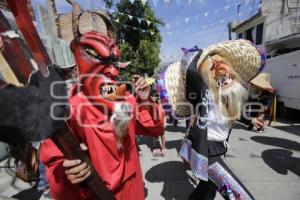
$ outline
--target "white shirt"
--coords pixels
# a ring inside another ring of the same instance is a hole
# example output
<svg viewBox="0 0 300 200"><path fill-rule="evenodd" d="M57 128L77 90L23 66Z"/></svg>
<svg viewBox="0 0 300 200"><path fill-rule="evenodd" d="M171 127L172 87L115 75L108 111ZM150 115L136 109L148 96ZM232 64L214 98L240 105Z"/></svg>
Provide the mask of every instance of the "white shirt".
<svg viewBox="0 0 300 200"><path fill-rule="evenodd" d="M207 134L208 140L212 141L221 142L226 141L227 138L229 133L229 129L224 119L220 114L220 112L215 103L212 97L211 91L208 96L209 96L208 115Z"/></svg>

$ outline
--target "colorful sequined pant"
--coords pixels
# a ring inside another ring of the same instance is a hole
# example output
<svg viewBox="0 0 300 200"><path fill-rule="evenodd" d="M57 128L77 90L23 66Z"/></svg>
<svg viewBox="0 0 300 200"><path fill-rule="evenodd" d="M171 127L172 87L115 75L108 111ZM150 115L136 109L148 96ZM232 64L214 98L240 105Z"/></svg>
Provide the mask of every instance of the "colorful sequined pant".
<svg viewBox="0 0 300 200"><path fill-rule="evenodd" d="M222 196L226 199L225 193L223 189L225 185L229 186L232 191L234 195L236 200L254 200L253 196L250 193L229 168L223 161L220 156L214 157L208 157L209 165L208 175L209 177L209 181L201 181L191 195L190 194L189 200L212 200L216 197L216 192L219 191Z"/></svg>

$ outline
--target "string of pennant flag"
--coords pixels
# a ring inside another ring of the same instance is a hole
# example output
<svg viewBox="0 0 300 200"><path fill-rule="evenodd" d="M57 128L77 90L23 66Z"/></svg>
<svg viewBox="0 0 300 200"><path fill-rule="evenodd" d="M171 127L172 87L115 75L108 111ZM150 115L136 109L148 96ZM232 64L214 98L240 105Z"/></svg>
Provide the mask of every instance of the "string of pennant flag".
<svg viewBox="0 0 300 200"><path fill-rule="evenodd" d="M144 33L148 32L152 35L153 35L156 33L150 30L143 29L136 27L125 24L121 24L119 20L117 19L113 21L115 21L115 22L122 26L124 27L122 28L130 28L134 30L138 30L143 32Z"/></svg>
<svg viewBox="0 0 300 200"><path fill-rule="evenodd" d="M202 18L206 18L210 15L214 15L215 16L222 12L223 11L227 12L233 10L231 9L236 9L237 3L232 3L234 4L228 4L221 8L217 8L212 10L208 10L200 14L191 16L188 16L184 18L176 20L175 24L178 25L182 23L183 23L187 24L193 20L196 22L197 22ZM141 24L142 23L146 23L150 28L151 24L158 24L158 22L153 21L146 19L142 17L135 16L128 14L120 12L114 9L108 9L104 7L102 8L108 11L108 12L120 14L128 17L128 19L137 21ZM147 2L147 0L130 0L131 3L134 3L136 1L140 1L144 2L143 4ZM165 25L168 30L172 25L174 23L170 23L170 22ZM245 0L244 3L246 5L252 0ZM162 0L170 2L172 0ZM175 0L180 3L181 0ZM239 15L243 15L242 11ZM192 0L187 0L190 2L192 2ZM154 2L155 0L151 0ZM158 2L160 0L156 0ZM118 23L118 19L116 19L117 21Z"/></svg>
<svg viewBox="0 0 300 200"><path fill-rule="evenodd" d="M222 19L217 22L212 23L203 25L199 27L191 29L180 30L178 31L173 31L161 32L161 35L170 36L180 35L186 33L186 34L189 33L194 33L205 30L218 25L225 23L227 21L229 21L233 19L232 15L231 17L226 18Z"/></svg>
<svg viewBox="0 0 300 200"><path fill-rule="evenodd" d="M174 23L177 25L183 23L187 24L193 20L197 22L202 18L206 18L210 15L216 16L223 11L224 12L230 11L231 9L235 9L238 4L236 2L232 4L228 4L223 7L205 11L200 14L186 17L181 19L179 19ZM120 12L114 9L111 9L104 7L101 8L111 13L114 13L122 15L127 17L131 20L135 20L139 22L139 24L144 23L146 23L150 29L152 23L153 24L158 25L158 22L153 21L146 19L142 17L135 16L128 14ZM173 31L161 32L162 35L166 35L170 36L178 34L185 33L195 32L200 30L204 30L211 26L217 25L219 23L224 23L226 20L223 18L217 22L204 25L203 24L200 28L194 29L186 29L182 31ZM142 29L138 27L130 26L126 24L121 24L119 18L114 19L114 21L125 28L130 28L134 30L139 30L143 32L149 32L153 36L154 32L147 29ZM145 5L147 1L151 1L149 0L129 0L132 4L136 1L140 1ZM173 24L173 23L168 22L170 23L165 24L165 29L170 29ZM243 4L248 5L250 1L254 1L252 0L244 0ZM164 1L165 3L169 3L172 1L174 2L175 0L161 0L160 1ZM156 6L159 0L152 0L154 5ZM181 2L181 0L176 0L178 6ZM188 4L191 4L193 0L188 0ZM241 16L245 13L241 12L238 14ZM229 18L233 19L233 16ZM204 1L202 0L196 0L199 1ZM238 3L241 4L243 3Z"/></svg>
<svg viewBox="0 0 300 200"><path fill-rule="evenodd" d="M224 11L230 11L230 9L234 9L235 7L232 5L227 5L223 8L219 8L212 10L207 11L200 13L197 15L189 16L182 19L177 20L175 23L177 25L183 22L183 23L187 24L188 23L192 21L190 20L194 20L195 22L199 21L202 17L206 18L210 15L218 15L224 8ZM140 24L144 22L150 27L151 24L158 24L158 22L155 22L141 17L137 17L132 15L119 12L113 9L108 9L104 7L102 8L112 13L115 13L123 15L128 17L128 19L138 21ZM169 28L173 25L171 23L167 23L165 28ZM242 12L238 15L243 15L243 12ZM249 0L248 0L246 1L251 1ZM118 20L117 18L116 20Z"/></svg>
<svg viewBox="0 0 300 200"><path fill-rule="evenodd" d="M168 4L174 2L178 5L177 6L181 5L181 3L185 2L189 5L190 5L194 2L198 2L197 1L201 3L202 2L206 0L175 0L177 1L173 0L151 0L153 4L156 7L157 6L159 2L164 2L162 3ZM146 1L150 2L150 0L129 0L132 4L136 1L140 1L145 7L145 4L148 2ZM243 0L246 6L251 0Z"/></svg>

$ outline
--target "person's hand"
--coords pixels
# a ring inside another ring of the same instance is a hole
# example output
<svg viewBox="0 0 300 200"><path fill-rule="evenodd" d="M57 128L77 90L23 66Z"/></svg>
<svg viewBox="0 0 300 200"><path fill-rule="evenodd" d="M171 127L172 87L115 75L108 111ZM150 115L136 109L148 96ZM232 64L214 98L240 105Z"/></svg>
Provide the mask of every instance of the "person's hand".
<svg viewBox="0 0 300 200"><path fill-rule="evenodd" d="M67 179L73 184L77 184L82 182L86 180L91 174L91 167L85 162L81 163L83 162L80 160L69 160L65 159L63 163L63 167L65 168L65 172L67 176ZM80 145L83 150L87 150L87 147L82 143Z"/></svg>
<svg viewBox="0 0 300 200"><path fill-rule="evenodd" d="M265 125L263 120L257 118L253 118L251 121L251 123L256 129L257 130L263 130L264 126Z"/></svg>
<svg viewBox="0 0 300 200"><path fill-rule="evenodd" d="M137 95L137 96L142 102L146 102L149 101L150 91L151 90L150 86L143 77L138 75L134 75L133 78L134 78L133 81L135 87L135 91Z"/></svg>

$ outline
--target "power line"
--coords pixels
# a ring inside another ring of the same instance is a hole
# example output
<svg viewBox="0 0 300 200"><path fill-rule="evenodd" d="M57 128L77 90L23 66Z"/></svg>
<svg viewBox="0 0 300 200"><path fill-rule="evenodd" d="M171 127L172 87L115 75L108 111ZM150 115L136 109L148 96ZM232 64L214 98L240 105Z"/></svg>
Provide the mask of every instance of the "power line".
<svg viewBox="0 0 300 200"><path fill-rule="evenodd" d="M219 43L221 41L224 35L224 34L227 30L227 26L225 26L225 27L221 35L221 36L218 41Z"/></svg>

